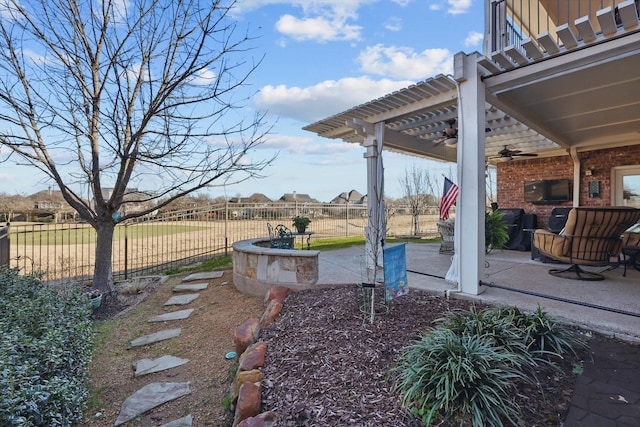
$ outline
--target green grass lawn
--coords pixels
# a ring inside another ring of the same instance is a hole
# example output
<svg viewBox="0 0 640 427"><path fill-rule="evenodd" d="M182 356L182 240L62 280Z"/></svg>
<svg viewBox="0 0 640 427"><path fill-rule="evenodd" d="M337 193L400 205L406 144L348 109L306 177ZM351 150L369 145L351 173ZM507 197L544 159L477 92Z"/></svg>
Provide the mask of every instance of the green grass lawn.
<svg viewBox="0 0 640 427"><path fill-rule="evenodd" d="M310 249L322 251L326 251L342 249L354 246L360 246L365 244L365 237L348 237L344 238L328 238L312 240ZM182 268L165 272L168 275L186 272L208 271L217 269L228 268L232 266L232 256L224 256L215 258L197 265ZM386 242L391 244L396 243L436 243L441 241L441 238L421 239L405 239L389 238ZM298 244L295 248L302 249L302 245Z"/></svg>
<svg viewBox="0 0 640 427"><path fill-rule="evenodd" d="M39 232L35 227L26 231L11 231L11 237L12 243L16 242L34 245L51 245L63 243L84 244L93 244L96 240L96 232L89 226L80 226L73 228L53 230L48 230L44 228ZM114 241L124 239L125 235L129 238L154 237L159 237L169 235L202 230L208 228L203 226L198 226L184 225L177 223L163 223L161 224L134 224L126 227L122 226L116 227L114 231Z"/></svg>

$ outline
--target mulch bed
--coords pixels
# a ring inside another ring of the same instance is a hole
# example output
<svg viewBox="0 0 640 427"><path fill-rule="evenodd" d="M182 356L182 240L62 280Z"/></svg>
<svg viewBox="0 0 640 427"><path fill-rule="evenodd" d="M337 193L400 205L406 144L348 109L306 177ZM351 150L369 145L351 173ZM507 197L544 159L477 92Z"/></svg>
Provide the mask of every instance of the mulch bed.
<svg viewBox="0 0 640 427"><path fill-rule="evenodd" d="M434 325L434 321L449 311L482 306L463 299L448 299L413 290L409 294L393 301L388 315L378 315L373 323L364 320L360 310L362 291L353 286L293 293L285 300L283 312L275 322L261 332L260 339L268 343L263 385L263 411L271 410L278 414L278 426L421 426L420 422L401 407L399 396L393 390L393 383L388 374L404 347L418 339ZM565 359L559 371L544 365L539 366L537 373L539 385L517 384L516 399L521 409L521 425L529 427L561 425L568 408L576 378L572 371L575 361Z"/></svg>

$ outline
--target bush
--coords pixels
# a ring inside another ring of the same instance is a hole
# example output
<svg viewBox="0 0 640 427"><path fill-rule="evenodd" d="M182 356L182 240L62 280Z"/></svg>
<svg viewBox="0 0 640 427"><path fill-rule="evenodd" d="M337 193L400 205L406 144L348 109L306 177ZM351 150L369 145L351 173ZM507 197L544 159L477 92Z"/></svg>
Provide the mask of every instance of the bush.
<svg viewBox="0 0 640 427"><path fill-rule="evenodd" d="M495 344L493 338L488 335L460 335L446 328L439 328L426 335L418 342L407 349L396 369L398 376L396 385L401 393L404 406L408 408L427 425L438 419L445 419L454 423L461 423L467 419L474 426L502 426L506 420L512 425L516 425L519 409L511 398L515 379L527 380L522 367L529 362L526 358L506 351Z"/></svg>
<svg viewBox="0 0 640 427"><path fill-rule="evenodd" d="M406 348L392 372L396 375L396 389L401 393L403 404L427 426L437 420L447 420L458 424L466 420L476 427L510 424L517 425L519 409L511 397L516 381L534 381L536 361L543 360L553 366L552 356L562 357L569 352L575 355L575 349L586 347L586 343L568 326L558 323L539 308L535 313L529 315L512 306L450 313L439 321L440 327L424 336L420 341Z"/></svg>
<svg viewBox="0 0 640 427"><path fill-rule="evenodd" d="M68 426L80 420L87 395L87 365L90 360L93 334L91 322L91 304L89 298L77 292L63 298L34 277L18 276L16 270L0 269L0 310L3 314L0 320L0 425L41 426Z"/></svg>

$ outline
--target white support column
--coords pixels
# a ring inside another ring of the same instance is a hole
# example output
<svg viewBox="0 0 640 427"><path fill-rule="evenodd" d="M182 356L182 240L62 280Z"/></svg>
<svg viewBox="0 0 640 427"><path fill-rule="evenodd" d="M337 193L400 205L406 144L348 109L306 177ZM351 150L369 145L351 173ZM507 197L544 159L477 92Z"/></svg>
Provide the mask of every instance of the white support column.
<svg viewBox="0 0 640 427"><path fill-rule="evenodd" d="M383 246L386 233L386 223L384 203L384 174L382 156L385 126L383 122L372 124L357 120L345 124L365 136L362 146L366 149L364 157L367 161L367 195L368 223L365 229L365 254L368 276L368 280L372 282L378 278L378 273L383 267Z"/></svg>
<svg viewBox="0 0 640 427"><path fill-rule="evenodd" d="M464 293L475 295L480 293L479 283L484 274L485 266L485 201L486 197L485 174L485 90L479 74L477 62L480 57L477 53L468 55L461 52L454 56L455 78L459 85L458 111L459 129L459 139L457 153L457 174L460 191L456 208L456 222L455 245L458 265L460 290ZM461 230L477 232L465 232L463 240Z"/></svg>

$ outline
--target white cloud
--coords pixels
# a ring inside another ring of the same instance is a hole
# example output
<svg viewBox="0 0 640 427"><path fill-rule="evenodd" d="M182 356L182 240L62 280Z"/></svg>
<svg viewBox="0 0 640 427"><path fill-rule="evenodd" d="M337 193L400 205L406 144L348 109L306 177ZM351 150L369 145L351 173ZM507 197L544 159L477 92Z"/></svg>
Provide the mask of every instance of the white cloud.
<svg viewBox="0 0 640 427"><path fill-rule="evenodd" d="M417 52L412 49L407 47L385 46L380 44L366 48L362 51L358 57L362 70L370 74L383 75L388 77L421 80L440 73L447 74L451 74L453 64L451 52L447 49L427 49L421 52Z"/></svg>
<svg viewBox="0 0 640 427"><path fill-rule="evenodd" d="M314 138L311 134L305 136L278 134L268 135L265 144L259 148L279 150L281 154L312 155L336 155L342 153L350 153L359 146L352 144L346 144L341 141L326 142L329 140L323 139L319 140Z"/></svg>
<svg viewBox="0 0 640 427"><path fill-rule="evenodd" d="M214 71L208 69L204 69L197 72L192 78L191 83L195 85L211 85L216 78L216 75Z"/></svg>
<svg viewBox="0 0 640 427"><path fill-rule="evenodd" d="M313 40L320 42L324 42L336 40L359 40L362 27L354 25L347 24L345 18L336 18L330 19L326 17L304 18L297 18L289 14L281 16L276 25L277 31L298 41Z"/></svg>
<svg viewBox="0 0 640 427"><path fill-rule="evenodd" d="M321 10L332 9L337 11L340 10L343 12L347 10L354 11L358 9L364 4L374 3L381 0L241 0L235 4L233 12L237 14L258 9L265 6L270 5L281 4L301 8L305 13L316 14Z"/></svg>
<svg viewBox="0 0 640 427"><path fill-rule="evenodd" d="M397 81L387 79L375 80L365 77L344 78L337 81L328 80L306 88L296 87L288 87L284 85L274 86L270 85L263 87L253 100L259 109L265 110L274 115L294 119L308 124L341 112L355 106L390 93L415 83L409 80Z"/></svg>
<svg viewBox="0 0 640 427"><path fill-rule="evenodd" d="M52 61L48 61L46 57L33 51L33 50L26 48L21 50L23 51L22 52L25 57L29 58L32 63L38 65L38 66L42 66L49 62L53 62Z"/></svg>
<svg viewBox="0 0 640 427"><path fill-rule="evenodd" d="M480 45L482 43L484 36L482 33L476 32L470 32L464 42L465 47L472 47Z"/></svg>
<svg viewBox="0 0 640 427"><path fill-rule="evenodd" d="M391 17L385 22L384 26L387 30L396 32L402 30L403 24L401 18L397 17Z"/></svg>
<svg viewBox="0 0 640 427"><path fill-rule="evenodd" d="M472 4L472 0L447 0L449 7L447 11L450 14L462 14L467 13L470 8Z"/></svg>

